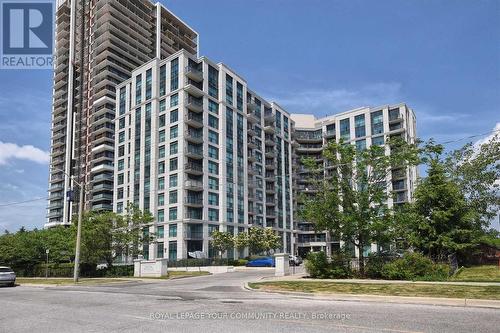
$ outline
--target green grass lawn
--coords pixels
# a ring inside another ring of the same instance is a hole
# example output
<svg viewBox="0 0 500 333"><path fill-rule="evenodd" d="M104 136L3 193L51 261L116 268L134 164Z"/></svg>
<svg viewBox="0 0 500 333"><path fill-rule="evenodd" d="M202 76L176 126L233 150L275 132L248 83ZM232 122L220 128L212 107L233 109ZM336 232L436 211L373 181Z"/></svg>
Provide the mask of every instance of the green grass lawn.
<svg viewBox="0 0 500 333"><path fill-rule="evenodd" d="M272 282L261 282L248 284L251 288L260 289L268 291L291 291L311 293L325 293L379 295L392 296L429 297L481 299L500 300L500 286L472 286L456 285L434 284L420 284L416 283L408 284L383 284L361 283L309 281L276 281Z"/></svg>
<svg viewBox="0 0 500 333"><path fill-rule="evenodd" d="M500 282L500 268L495 265L484 265L482 266L478 266L467 268L463 268L452 277L451 276L450 281L487 282Z"/></svg>

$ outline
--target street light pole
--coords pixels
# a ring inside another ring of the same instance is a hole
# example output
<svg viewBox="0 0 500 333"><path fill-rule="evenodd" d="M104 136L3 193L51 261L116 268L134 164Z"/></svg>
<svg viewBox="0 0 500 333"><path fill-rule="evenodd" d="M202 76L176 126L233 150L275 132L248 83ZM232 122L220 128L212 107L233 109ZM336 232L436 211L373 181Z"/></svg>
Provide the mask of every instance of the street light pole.
<svg viewBox="0 0 500 333"><path fill-rule="evenodd" d="M77 228L77 232L76 247L75 251L74 274L74 281L75 285L78 281L79 277L79 266L80 256L81 234L81 227L83 211L83 207L84 187L80 184L78 184L80 188L79 201L78 221Z"/></svg>

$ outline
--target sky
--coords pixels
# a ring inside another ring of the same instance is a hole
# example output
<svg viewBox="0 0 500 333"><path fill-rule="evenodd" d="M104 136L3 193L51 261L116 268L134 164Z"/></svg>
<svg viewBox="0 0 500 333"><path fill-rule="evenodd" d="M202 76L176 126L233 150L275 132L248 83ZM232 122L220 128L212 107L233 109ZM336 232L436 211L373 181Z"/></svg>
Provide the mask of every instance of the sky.
<svg viewBox="0 0 500 333"><path fill-rule="evenodd" d="M251 89L267 99L274 100L291 113L311 113L321 117L363 106L377 106L405 102L415 111L417 118L417 133L423 139L434 138L440 143L500 129L500 1L381 0L377 1L281 0L164 0L160 1L200 34L200 53L217 62L223 62L246 79ZM51 116L52 72L48 70L0 70L0 230L17 230L20 226L41 228L45 220L46 200L39 200L11 206L1 206L8 203L47 197ZM468 142L464 140L446 147L451 149ZM468 140L484 140L487 135Z"/></svg>

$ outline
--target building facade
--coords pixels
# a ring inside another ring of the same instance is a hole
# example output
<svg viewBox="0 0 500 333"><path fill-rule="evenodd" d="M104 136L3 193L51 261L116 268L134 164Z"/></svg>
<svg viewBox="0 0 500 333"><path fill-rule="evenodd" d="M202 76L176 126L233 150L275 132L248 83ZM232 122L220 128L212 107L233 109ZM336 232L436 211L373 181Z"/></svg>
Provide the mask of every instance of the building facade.
<svg viewBox="0 0 500 333"><path fill-rule="evenodd" d="M198 34L190 27L160 4L154 4L147 0L96 0L92 1L58 0L56 15L53 87L51 150L47 216L45 227L70 224L71 214L76 211L77 200L72 204L64 197L75 185L70 177L85 185L85 209L112 209L112 204L114 145L115 85L130 77L133 70L153 58L165 58L181 49L196 55L198 51Z"/></svg>
<svg viewBox="0 0 500 333"><path fill-rule="evenodd" d="M413 110L405 104L399 104L372 108L365 107L318 119L312 115L304 114L291 114L295 124L294 141L294 166L296 166L296 176L294 180L296 193L303 193L310 195L314 194L312 187L307 185L311 178L310 172L301 162L304 157L311 157L324 164L324 176L328 176L329 171L333 168L322 156L323 148L331 141L337 142L341 141L355 145L357 149L363 149L373 145L384 145L387 139L391 137L400 137L410 143L415 143L416 137L416 119ZM296 216L295 232L296 236L296 253L304 257L309 251L325 251L329 254L343 246L338 239L334 239L325 231L317 232L311 222L301 220ZM392 185L392 194L387 203L389 207L403 204L412 200L415 184L418 176L416 167L392 169L388 180ZM365 255L376 250L378 245L374 244L364 249ZM353 256L358 256L359 249L349 246ZM301 202L297 202L298 207ZM389 153L389 149L385 150Z"/></svg>
<svg viewBox="0 0 500 333"><path fill-rule="evenodd" d="M251 226L272 227L281 237L284 251L291 252L294 247L293 224L292 151L293 120L279 105L265 101L248 88L245 80L221 62L217 64L204 57L199 58L188 52L180 51L164 59L155 58L134 70L130 79L117 86L116 103L114 186L113 209L122 214L130 203L152 213L154 220L144 231L155 234L155 242L144 245L144 257L151 259L160 258L179 259L188 258L188 252L201 251L210 256L214 255L210 245L210 235L214 230L227 231L235 235L246 231ZM228 258L238 258L248 254L232 250L227 253Z"/></svg>

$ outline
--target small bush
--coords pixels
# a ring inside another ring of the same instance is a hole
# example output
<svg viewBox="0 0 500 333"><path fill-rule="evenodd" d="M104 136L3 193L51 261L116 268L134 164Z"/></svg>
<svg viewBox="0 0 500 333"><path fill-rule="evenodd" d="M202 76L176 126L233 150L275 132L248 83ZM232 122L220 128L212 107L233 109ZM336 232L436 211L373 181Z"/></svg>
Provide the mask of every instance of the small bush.
<svg viewBox="0 0 500 333"><path fill-rule="evenodd" d="M244 259L236 259L238 260L234 260L232 263L233 266L246 266L246 265L248 262L248 260Z"/></svg>
<svg viewBox="0 0 500 333"><path fill-rule="evenodd" d="M312 252L308 254L305 263L305 268L309 275L313 278L318 278L322 279L331 278L347 278L352 275L347 262L342 254L333 255L330 262L323 251L320 252Z"/></svg>
<svg viewBox="0 0 500 333"><path fill-rule="evenodd" d="M385 256L371 253L368 257L365 266L365 273L366 277L374 279L378 279L382 278L382 271L384 266L390 259L390 257Z"/></svg>
<svg viewBox="0 0 500 333"><path fill-rule="evenodd" d="M403 257L387 264L383 265L381 272L381 276L386 279L395 280L417 280L440 281L448 279L449 269L448 265L435 264L429 259L418 253L406 253Z"/></svg>

